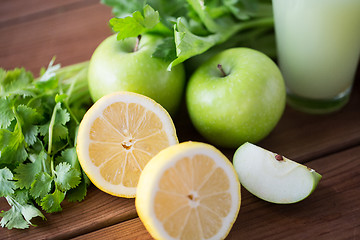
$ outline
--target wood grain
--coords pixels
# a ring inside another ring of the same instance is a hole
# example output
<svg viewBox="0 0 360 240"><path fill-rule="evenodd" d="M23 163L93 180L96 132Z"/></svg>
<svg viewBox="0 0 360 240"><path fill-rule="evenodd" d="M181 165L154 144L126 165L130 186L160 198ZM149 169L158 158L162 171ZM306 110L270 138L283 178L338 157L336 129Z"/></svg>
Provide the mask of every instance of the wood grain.
<svg viewBox="0 0 360 240"><path fill-rule="evenodd" d="M89 240L93 239L100 240L118 239L127 240L137 240L139 239L144 240L148 240L153 239L146 229L142 223L139 218L135 218L119 224L118 224L87 234L82 235L73 239L76 240L85 240L89 239Z"/></svg>
<svg viewBox="0 0 360 240"><path fill-rule="evenodd" d="M107 194L99 190L93 186L88 189L88 193L84 201L77 203L72 203L66 202L61 205L63 209L60 213L44 214L48 221L43 221L39 219L34 223L39 226L35 227L32 227L26 230L9 229L0 228L0 233L1 239L66 239L118 223L131 219L137 216L134 204L134 199L128 199L115 197ZM9 208L3 204L7 204L3 197L0 203L0 209L5 210Z"/></svg>
<svg viewBox="0 0 360 240"><path fill-rule="evenodd" d="M327 240L332 239L351 239L356 240L360 235L360 157L360 146L346 151L341 152L310 162L308 166L315 169L322 174L323 177L315 191L306 199L298 203L287 205L279 205L266 202L257 198L242 188L242 203L238 218L227 238L227 239L276 240L280 239L284 240L307 239ZM151 239L145 228L140 220L137 218L119 224L77 237L76 240L85 239L91 240L102 239Z"/></svg>
<svg viewBox="0 0 360 240"><path fill-rule="evenodd" d="M0 5L0 28L3 28L12 25L20 23L26 21L31 21L38 18L44 17L44 15L49 15L80 7L91 4L96 4L99 2L96 0L69 0L55 1L33 0L30 1L26 0L1 0Z"/></svg>
<svg viewBox="0 0 360 240"><path fill-rule="evenodd" d="M11 25L5 28L0 28L0 67L10 69L21 66L37 74L42 66L47 66L52 57L56 55L56 62L60 63L64 66L88 60L99 43L112 33L108 25L108 21L111 17L111 8L100 4L92 4L62 12L19 24Z"/></svg>
<svg viewBox="0 0 360 240"><path fill-rule="evenodd" d="M304 162L324 175L319 187L308 199L293 205L276 205L264 202L242 189L242 206L239 217L227 239L360 239L360 191L359 167L360 161L360 73L359 69L349 104L339 112L320 116L304 114L287 107L281 120L268 137L257 144L261 146L284 155L298 162ZM31 0L1 0L0 5L0 67L8 69L22 66L36 74L42 66L46 66L52 57L56 55L58 64L67 65L89 60L96 46L111 33L108 22L111 16L111 9L95 0ZM36 220L38 226L25 230L9 230L0 228L0 239L68 239L74 237L78 239L150 239L151 237L137 217L133 199L125 199L110 196L91 186L85 201L78 203L64 203L62 212L54 214L46 214L47 221ZM184 102L181 109L174 119L178 136L180 141L206 141L196 132L187 114ZM220 149L231 161L235 149ZM0 198L0 210L5 210L9 208L4 198Z"/></svg>

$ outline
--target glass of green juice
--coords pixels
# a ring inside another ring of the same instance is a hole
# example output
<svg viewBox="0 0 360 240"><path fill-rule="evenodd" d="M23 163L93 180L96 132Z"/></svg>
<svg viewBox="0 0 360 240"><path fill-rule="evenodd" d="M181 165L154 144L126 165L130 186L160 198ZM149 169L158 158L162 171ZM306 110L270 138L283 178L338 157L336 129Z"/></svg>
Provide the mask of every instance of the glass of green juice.
<svg viewBox="0 0 360 240"><path fill-rule="evenodd" d="M288 104L294 108L309 113L329 113L341 109L348 101L358 65L360 53L360 0L272 0L273 6L278 59L278 63L286 83Z"/></svg>

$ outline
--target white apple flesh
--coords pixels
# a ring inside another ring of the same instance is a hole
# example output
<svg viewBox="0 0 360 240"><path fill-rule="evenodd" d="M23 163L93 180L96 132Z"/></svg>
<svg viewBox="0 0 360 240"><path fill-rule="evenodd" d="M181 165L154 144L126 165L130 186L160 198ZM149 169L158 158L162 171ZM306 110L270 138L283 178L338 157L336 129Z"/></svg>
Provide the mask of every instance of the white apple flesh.
<svg viewBox="0 0 360 240"><path fill-rule="evenodd" d="M238 175L240 182L249 192L262 199L269 202L281 204L286 204L298 202L304 199L312 193L315 189L322 176L313 170L303 165L255 145L247 142L245 143L237 149L234 155L233 162L234 167Z"/></svg>

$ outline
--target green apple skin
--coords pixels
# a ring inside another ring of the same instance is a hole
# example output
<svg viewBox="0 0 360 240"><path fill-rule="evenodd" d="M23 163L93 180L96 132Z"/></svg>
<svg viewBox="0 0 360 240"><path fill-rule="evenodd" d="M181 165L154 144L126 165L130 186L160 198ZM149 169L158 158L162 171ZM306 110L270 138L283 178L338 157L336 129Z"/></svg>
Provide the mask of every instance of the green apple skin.
<svg viewBox="0 0 360 240"><path fill-rule="evenodd" d="M255 145L247 142L238 148L235 153L233 159L233 165L238 175L241 185L254 195L268 202L279 204L289 204L301 201L308 197L316 188L322 176L314 170L296 162ZM276 159L276 154L280 159L282 160Z"/></svg>
<svg viewBox="0 0 360 240"><path fill-rule="evenodd" d="M193 124L200 134L204 137L211 143L218 146L230 148L237 148L243 143L248 141L255 143L267 136L277 124L283 113L286 102L286 93L284 81L281 73L277 65L268 57L259 51L247 48L232 48L224 51L212 57L198 68L189 79L186 92L186 103L190 118ZM226 76L223 76L218 68L218 64L221 64Z"/></svg>
<svg viewBox="0 0 360 240"><path fill-rule="evenodd" d="M88 74L89 90L93 100L96 101L103 96L116 91L129 91L145 95L153 99L164 107L170 114L174 114L177 110L180 104L183 94L185 82L185 73L183 65L178 65L169 71L167 69L169 63L157 58L151 57L156 47L162 41L160 37L152 35L142 35L139 46L137 51L133 51L136 43L136 38L129 38L118 41L116 35L112 35L103 41L95 50L90 60Z"/></svg>

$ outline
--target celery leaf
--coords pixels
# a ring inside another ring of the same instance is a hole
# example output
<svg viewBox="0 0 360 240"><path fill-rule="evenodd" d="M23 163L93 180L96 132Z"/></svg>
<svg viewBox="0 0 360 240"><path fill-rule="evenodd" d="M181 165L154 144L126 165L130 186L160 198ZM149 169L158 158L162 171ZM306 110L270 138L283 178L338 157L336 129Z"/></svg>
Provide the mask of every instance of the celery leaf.
<svg viewBox="0 0 360 240"><path fill-rule="evenodd" d="M117 39L120 40L130 37L135 37L139 35L148 30L150 30L156 26L160 22L159 13L152 8L146 4L143 10L143 15L140 11L135 11L132 15L122 18L113 18L110 20L110 24L113 30L118 33L117 35Z"/></svg>

